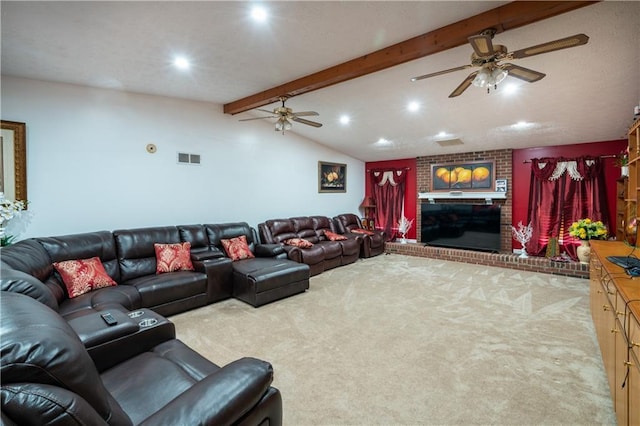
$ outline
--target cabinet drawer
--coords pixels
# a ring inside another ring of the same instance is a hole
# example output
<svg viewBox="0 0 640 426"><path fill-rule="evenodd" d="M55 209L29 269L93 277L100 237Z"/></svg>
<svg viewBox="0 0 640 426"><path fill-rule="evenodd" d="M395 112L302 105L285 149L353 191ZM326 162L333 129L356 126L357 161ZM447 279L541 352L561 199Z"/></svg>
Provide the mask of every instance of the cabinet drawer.
<svg viewBox="0 0 640 426"><path fill-rule="evenodd" d="M630 315L629 322L628 337L629 335L629 343L630 347L636 358L640 360L640 323L634 315Z"/></svg>

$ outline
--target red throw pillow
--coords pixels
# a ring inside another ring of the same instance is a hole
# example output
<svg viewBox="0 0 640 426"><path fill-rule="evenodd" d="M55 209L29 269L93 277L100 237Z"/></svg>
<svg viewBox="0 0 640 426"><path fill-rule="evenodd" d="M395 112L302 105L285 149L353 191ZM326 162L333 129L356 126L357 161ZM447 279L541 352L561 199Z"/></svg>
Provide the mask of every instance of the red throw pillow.
<svg viewBox="0 0 640 426"><path fill-rule="evenodd" d="M69 298L73 298L89 292L96 289L112 286L117 286L117 284L107 273L98 256L93 258L78 260L71 260L53 263L54 268L58 271L67 289Z"/></svg>
<svg viewBox="0 0 640 426"><path fill-rule="evenodd" d="M183 270L188 271L193 271L194 269L190 256L190 242L184 242L182 243L177 243L165 244L155 243L154 246L157 264L156 269L157 274L165 273Z"/></svg>
<svg viewBox="0 0 640 426"><path fill-rule="evenodd" d="M373 232L369 230L358 228L354 228L356 229L351 229L351 232L356 233L364 234L369 235L374 235L374 232Z"/></svg>
<svg viewBox="0 0 640 426"><path fill-rule="evenodd" d="M344 236L327 230L324 230L324 235L331 241L336 241L347 240L347 237Z"/></svg>
<svg viewBox="0 0 640 426"><path fill-rule="evenodd" d="M235 238L229 239L222 239L221 242L226 253L228 257L234 261L253 258L255 257L251 251L248 245L247 240L245 234Z"/></svg>
<svg viewBox="0 0 640 426"><path fill-rule="evenodd" d="M310 242L304 239L298 238L292 238L284 241L283 240L284 244L301 248L309 248L313 246L313 243Z"/></svg>

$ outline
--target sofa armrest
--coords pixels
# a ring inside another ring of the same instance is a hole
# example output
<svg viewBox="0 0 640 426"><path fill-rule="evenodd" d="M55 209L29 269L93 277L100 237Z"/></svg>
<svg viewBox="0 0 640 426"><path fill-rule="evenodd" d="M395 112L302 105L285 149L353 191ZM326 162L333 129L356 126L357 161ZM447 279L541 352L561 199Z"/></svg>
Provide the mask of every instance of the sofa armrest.
<svg viewBox="0 0 640 426"><path fill-rule="evenodd" d="M286 258L286 253L284 249L281 244L259 244L255 246L255 255L258 257L277 257L280 255L284 255Z"/></svg>
<svg viewBox="0 0 640 426"><path fill-rule="evenodd" d="M224 258L225 256L223 252L216 248L215 249L198 252L194 251L191 252L191 261L203 261L213 259Z"/></svg>
<svg viewBox="0 0 640 426"><path fill-rule="evenodd" d="M5 291L24 294L48 306L58 312L58 303L55 297L46 285L35 277L24 272L13 269L8 267L4 263L0 269L0 290Z"/></svg>
<svg viewBox="0 0 640 426"><path fill-rule="evenodd" d="M193 424L231 425L256 406L267 392L273 379L273 370L271 364L254 358L243 358L229 364L212 374L206 377L158 411L143 421L140 425Z"/></svg>
<svg viewBox="0 0 640 426"><path fill-rule="evenodd" d="M232 264L232 260L226 257L192 262L195 270L207 274L207 302L211 303L231 297L232 293L233 271Z"/></svg>
<svg viewBox="0 0 640 426"><path fill-rule="evenodd" d="M137 322L121 311L113 309L114 310L107 310L77 317L67 321L74 330L87 349L137 332L140 328ZM118 323L111 326L107 325L100 315L109 312Z"/></svg>

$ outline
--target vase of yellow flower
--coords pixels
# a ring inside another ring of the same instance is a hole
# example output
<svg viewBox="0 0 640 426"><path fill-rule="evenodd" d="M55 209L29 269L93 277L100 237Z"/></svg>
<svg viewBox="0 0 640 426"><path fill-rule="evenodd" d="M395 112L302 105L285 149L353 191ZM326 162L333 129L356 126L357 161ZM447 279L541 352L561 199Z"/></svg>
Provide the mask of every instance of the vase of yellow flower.
<svg viewBox="0 0 640 426"><path fill-rule="evenodd" d="M600 221L593 221L589 218L585 218L572 223L568 230L570 235L579 239L582 244L576 248L576 253L581 263L585 264L589 263L591 247L590 246L589 241L593 239L603 240L607 238L607 227Z"/></svg>

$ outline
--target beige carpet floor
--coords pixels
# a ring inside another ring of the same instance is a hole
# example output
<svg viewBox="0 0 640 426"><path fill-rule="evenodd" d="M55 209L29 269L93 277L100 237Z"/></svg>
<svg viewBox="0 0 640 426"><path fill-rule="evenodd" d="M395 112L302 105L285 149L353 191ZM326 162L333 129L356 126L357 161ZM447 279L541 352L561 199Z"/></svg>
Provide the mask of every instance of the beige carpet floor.
<svg viewBox="0 0 640 426"><path fill-rule="evenodd" d="M179 338L220 366L246 355L272 362L275 372L274 384L283 393L284 425L570 425L615 424L615 418L589 310L589 284L588 280L398 255L380 255L312 277L309 291L256 309L237 300L228 300L172 317Z"/></svg>

